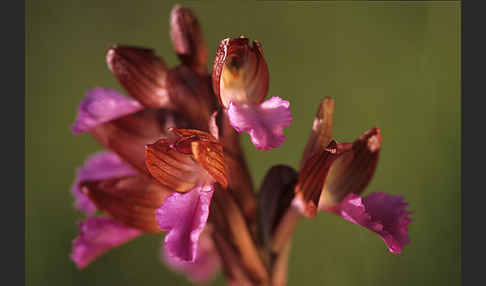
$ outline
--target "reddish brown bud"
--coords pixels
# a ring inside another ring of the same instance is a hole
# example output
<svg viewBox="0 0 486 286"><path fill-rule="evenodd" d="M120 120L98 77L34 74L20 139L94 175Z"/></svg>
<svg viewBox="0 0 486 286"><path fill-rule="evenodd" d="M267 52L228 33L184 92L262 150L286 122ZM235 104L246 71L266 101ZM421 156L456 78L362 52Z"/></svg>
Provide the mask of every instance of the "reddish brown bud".
<svg viewBox="0 0 486 286"><path fill-rule="evenodd" d="M190 9L176 4L171 11L170 20L170 35L174 48L182 63L192 68L197 74L208 74L207 67L208 52L202 32L198 19Z"/></svg>
<svg viewBox="0 0 486 286"><path fill-rule="evenodd" d="M131 96L143 104L148 107L160 108L169 106L170 102L167 89L166 77L168 71L166 65L162 59L154 54L153 50L141 48L125 46L114 45L107 50L106 57L107 63L109 68L119 81L122 86L126 89Z"/></svg>

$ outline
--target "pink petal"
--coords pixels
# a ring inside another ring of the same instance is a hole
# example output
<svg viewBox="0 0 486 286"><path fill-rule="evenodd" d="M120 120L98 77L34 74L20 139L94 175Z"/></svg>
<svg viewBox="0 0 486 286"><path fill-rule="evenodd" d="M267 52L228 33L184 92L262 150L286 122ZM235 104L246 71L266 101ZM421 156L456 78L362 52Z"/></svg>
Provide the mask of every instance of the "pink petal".
<svg viewBox="0 0 486 286"><path fill-rule="evenodd" d="M75 207L81 211L89 215L94 213L96 210L95 206L81 190L80 185L81 181L94 180L100 180L120 177L127 176L136 175L136 172L126 164L114 153L107 151L103 151L94 154L87 158L84 164L84 166L78 169L76 178L71 191L75 199Z"/></svg>
<svg viewBox="0 0 486 286"><path fill-rule="evenodd" d="M181 260L186 261L194 262L196 257L199 237L205 226L209 213L209 207L213 191L212 185L206 185L202 186L197 186L187 193L175 193L165 199L161 207L156 212L156 218L161 229L169 231L165 237L165 244L170 256L174 256Z"/></svg>
<svg viewBox="0 0 486 286"><path fill-rule="evenodd" d="M129 227L110 218L96 217L91 217L80 223L80 235L73 241L72 248L71 259L75 262L78 268L83 268L105 252L126 242L140 235L141 231Z"/></svg>
<svg viewBox="0 0 486 286"><path fill-rule="evenodd" d="M227 112L231 125L239 132L247 132L251 136L251 140L257 149L268 150L278 147L284 142L285 138L283 135L283 128L291 124L292 118L289 107L290 103L278 97L273 97L259 105L243 104L234 104L231 102Z"/></svg>
<svg viewBox="0 0 486 286"><path fill-rule="evenodd" d="M220 268L221 264L219 256L214 247L213 242L208 232L204 231L201 235L199 241L196 256L194 262L189 262L183 261L174 256L170 256L166 248L162 246L162 256L166 264L172 269L185 275L194 283L204 283L208 282L213 278Z"/></svg>
<svg viewBox="0 0 486 286"><path fill-rule="evenodd" d="M408 204L404 202L402 196L396 196L380 192L375 192L363 198L353 193L349 194L337 207L326 209L340 216L347 220L365 227L377 233L383 239L391 253L401 253L403 246L409 243L408 226L411 222L410 216L411 212L406 210Z"/></svg>
<svg viewBox="0 0 486 286"><path fill-rule="evenodd" d="M121 117L130 114L134 113L143 109L143 106L137 101L124 96L120 93L114 90L99 87L94 89L93 89L86 92L86 97L80 105L79 104L77 117L71 129L74 134L79 134L90 130L98 125Z"/></svg>

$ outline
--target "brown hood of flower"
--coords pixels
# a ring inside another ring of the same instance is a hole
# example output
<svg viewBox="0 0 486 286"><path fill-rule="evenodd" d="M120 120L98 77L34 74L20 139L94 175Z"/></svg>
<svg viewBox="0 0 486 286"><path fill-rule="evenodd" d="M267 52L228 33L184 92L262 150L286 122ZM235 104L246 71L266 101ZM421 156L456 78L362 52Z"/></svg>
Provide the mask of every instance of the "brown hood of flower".
<svg viewBox="0 0 486 286"><path fill-rule="evenodd" d="M170 130L179 138L173 139L161 139L152 144L147 145L145 149L145 160L147 168L152 176L161 184L174 191L181 192L185 192L189 191L204 179L201 170L206 172L225 189L228 185L222 147L211 134L203 131L188 129L175 129Z"/></svg>
<svg viewBox="0 0 486 286"><path fill-rule="evenodd" d="M240 38L226 39L221 42L218 48L213 65L212 82L214 91L224 108L228 108L230 101L234 102L249 103L259 103L263 100L267 93L269 85L269 74L267 65L263 55L262 47L259 42L254 41L252 46L247 38L241 37Z"/></svg>

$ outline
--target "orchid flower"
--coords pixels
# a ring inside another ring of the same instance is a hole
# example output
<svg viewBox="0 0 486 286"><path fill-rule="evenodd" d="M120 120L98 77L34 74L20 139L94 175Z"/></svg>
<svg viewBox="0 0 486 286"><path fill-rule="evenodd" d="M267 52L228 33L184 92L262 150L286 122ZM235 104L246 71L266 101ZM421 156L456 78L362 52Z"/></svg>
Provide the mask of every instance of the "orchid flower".
<svg viewBox="0 0 486 286"><path fill-rule="evenodd" d="M106 150L90 156L79 170L71 191L75 199L74 206L87 216L80 224L80 234L73 242L72 259L79 268L84 268L106 252L146 233L165 234L161 257L170 268L185 275L194 283L206 283L222 268L230 285L283 285L286 281L286 268L293 228L301 217L314 217L318 211L329 212L373 231L383 239L391 252L400 253L408 240L409 212L403 198L379 192L364 197L360 196L374 174L382 140L380 130L374 127L352 143L339 143L331 138L334 100L325 98L315 119L299 172L288 166L276 165L269 170L258 193L254 190L252 181L240 143L240 132L248 132L254 147L266 151L281 146L284 140L283 129L292 122L288 101L275 96L265 101L269 85L269 74L260 43L243 37L222 40L217 50L211 74L207 68L208 53L199 22L191 10L176 4L170 15L170 37L181 64L170 69L152 50L115 44L106 51L107 65L130 97L114 90L99 87L88 91L80 107L71 131L75 134L90 133Z"/></svg>
<svg viewBox="0 0 486 286"><path fill-rule="evenodd" d="M247 38L226 39L221 42L218 48L213 66L213 88L228 116L231 125L239 132L248 132L255 147L264 150L269 150L280 146L284 141L283 128L291 123L292 119L289 107L290 103L278 97L273 97L266 101L263 101L267 93L269 85L269 72L263 54L261 44L257 41L253 41L253 46L249 45Z"/></svg>
<svg viewBox="0 0 486 286"><path fill-rule="evenodd" d="M375 127L366 132L352 143L339 143L331 139L334 104L334 100L326 97L321 104L314 121L312 131L303 156L297 184L295 189L296 195L292 204L305 216L314 217L319 210L333 213L351 222L362 226L377 233L384 241L391 253L400 253L404 245L409 243L408 232L408 226L411 222L409 217L411 213L406 210L408 204L403 201L403 197L388 194L381 192L373 193L363 198L359 196L370 182L374 174L378 161L382 139L380 129Z"/></svg>

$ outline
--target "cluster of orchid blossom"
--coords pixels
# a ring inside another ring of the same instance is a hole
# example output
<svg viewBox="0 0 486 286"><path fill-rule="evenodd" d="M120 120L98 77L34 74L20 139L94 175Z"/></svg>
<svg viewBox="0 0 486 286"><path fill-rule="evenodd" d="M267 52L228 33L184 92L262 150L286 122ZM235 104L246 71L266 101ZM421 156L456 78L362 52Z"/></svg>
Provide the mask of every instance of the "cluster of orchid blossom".
<svg viewBox="0 0 486 286"><path fill-rule="evenodd" d="M74 240L71 258L79 268L83 268L107 251L146 233L166 233L161 255L170 268L185 274L194 283L209 281L221 267L229 283L233 285L285 285L286 269L292 231L301 217L314 217L318 211L327 211L371 230L382 238L391 252L400 253L408 240L409 211L402 197L379 192L363 197L359 196L371 180L377 164L381 145L380 129L374 127L352 143L339 143L332 139L333 98L325 98L320 104L298 173L289 166L277 165L269 170L257 194L254 189L239 140L239 132L247 132L256 148L266 150L279 147L284 142L283 130L292 120L288 101L275 96L265 101L269 84L268 70L260 43L242 37L222 40L217 50L211 75L207 68L208 53L198 20L190 9L176 5L170 15L170 37L181 64L170 69L152 50L118 45L110 47L106 54L107 65L131 97L126 97L115 90L99 88L87 91L71 130L76 134L88 132L108 150L92 155L79 170L72 190L76 207L87 215L80 225L80 235Z"/></svg>

